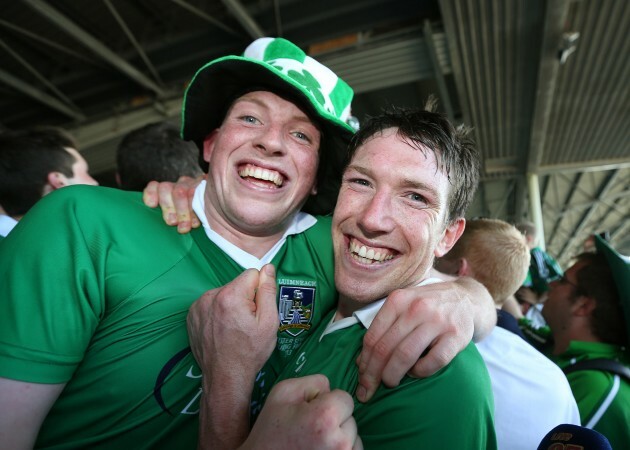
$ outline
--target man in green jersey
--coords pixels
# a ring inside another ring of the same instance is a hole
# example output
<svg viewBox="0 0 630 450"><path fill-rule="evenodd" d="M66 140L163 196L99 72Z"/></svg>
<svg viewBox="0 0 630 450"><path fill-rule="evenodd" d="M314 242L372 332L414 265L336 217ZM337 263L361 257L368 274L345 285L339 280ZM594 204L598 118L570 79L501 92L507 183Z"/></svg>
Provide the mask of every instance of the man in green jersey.
<svg viewBox="0 0 630 450"><path fill-rule="evenodd" d="M621 255L599 236L595 236L597 253L585 253L579 256L576 263L565 272L563 277L550 284L549 296L542 311L553 338L552 359L565 371L578 405L582 425L596 430L605 435L616 450L630 448L630 379L607 369L602 365L614 360L630 374L630 356L628 352L630 315L630 258ZM584 361L590 361L594 366L577 369Z"/></svg>
<svg viewBox="0 0 630 450"><path fill-rule="evenodd" d="M299 212L310 195L330 188L318 175L330 176L335 156L341 154L353 131L345 122L353 92L340 78L285 39L261 38L249 46L243 56L228 56L208 63L197 72L186 92L183 114L183 138L196 141L209 168L207 182L196 190L195 209L204 226L185 236L163 225L159 212L142 206L140 194L96 187L72 187L46 197L21 222L0 247L0 394L0 443L9 448L47 447L114 448L196 448L202 373L191 355L185 321L190 304L208 289L224 286L247 269L273 263L277 269L279 297L300 298L304 313L296 323L286 323L252 347L250 358L260 370L277 339L277 345L265 367L267 375L279 371L335 303L332 249L330 245L330 219ZM390 373L400 378L434 339L438 342L420 363L424 370L440 361L433 354L453 356L471 336L472 325L470 317L462 328L431 322L412 355L401 359L393 351L409 332L398 327L384 334L388 354L367 358L367 372ZM455 324L474 310L453 301ZM405 298L425 295L408 289ZM385 318L380 329L387 329L391 318Z"/></svg>
<svg viewBox="0 0 630 450"><path fill-rule="evenodd" d="M394 110L371 120L358 131L350 147L350 161L344 172L332 225L332 233L335 258L335 283L340 296L336 310L329 312L280 373L278 380L317 374L326 375L332 388L345 390L354 396L359 385L359 370L355 362L361 351L364 335L389 294L397 289L442 281L432 277L432 260L448 252L465 228L464 213L474 194L479 174L478 156L464 129L455 129L443 115L428 111ZM398 387L380 386L369 403L360 403L356 397L354 412L359 434L365 448L406 449L410 448L489 449L496 448L492 411L493 403L488 372L474 344L470 344L444 368L426 379L405 377ZM246 384L254 382L254 402L264 399L267 379L261 374L256 375L247 359L248 350L220 352L230 342L242 342L244 333L232 333L232 323L244 316L256 314L261 320L253 322L247 333L264 341L267 328L274 330L274 322L266 323L269 306L275 306L275 294L268 292L266 278L272 275L267 265L256 284L256 274L251 272L225 287L221 296L205 297L190 308L189 327L195 353L205 375L216 381L207 384L211 392L219 382L222 389L233 391L247 390ZM231 448L240 442L224 440L225 430L216 426L218 411L209 408L206 424L212 435L203 443L208 448ZM303 295L281 298L279 306L280 317L291 319L305 312ZM279 423L278 435L291 428L291 423ZM207 353L222 355L215 362L207 358ZM222 308L224 319L218 321L213 318ZM275 447L273 440L264 445Z"/></svg>

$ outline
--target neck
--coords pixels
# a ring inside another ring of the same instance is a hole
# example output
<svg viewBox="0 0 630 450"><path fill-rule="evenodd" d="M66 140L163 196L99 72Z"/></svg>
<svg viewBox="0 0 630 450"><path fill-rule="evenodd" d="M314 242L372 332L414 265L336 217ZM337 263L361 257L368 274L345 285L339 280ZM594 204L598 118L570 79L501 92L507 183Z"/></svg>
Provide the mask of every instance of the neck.
<svg viewBox="0 0 630 450"><path fill-rule="evenodd" d="M560 332L554 332L553 335L554 341L553 354L558 355L566 351L568 348L571 341L596 342L601 342L601 340L594 335L591 330L588 323L581 323Z"/></svg>
<svg viewBox="0 0 630 450"><path fill-rule="evenodd" d="M281 239L288 228L293 216L281 227L274 229L270 227L263 230L259 230L254 227L242 230L230 225L226 220L210 208L209 209L206 201L205 213L209 224L212 230L234 245L246 252L260 259Z"/></svg>
<svg viewBox="0 0 630 450"><path fill-rule="evenodd" d="M371 302L364 304L357 302L342 294L340 294L338 299L338 303L337 308L335 315L335 321L345 318L350 317L354 312L367 304L371 303Z"/></svg>

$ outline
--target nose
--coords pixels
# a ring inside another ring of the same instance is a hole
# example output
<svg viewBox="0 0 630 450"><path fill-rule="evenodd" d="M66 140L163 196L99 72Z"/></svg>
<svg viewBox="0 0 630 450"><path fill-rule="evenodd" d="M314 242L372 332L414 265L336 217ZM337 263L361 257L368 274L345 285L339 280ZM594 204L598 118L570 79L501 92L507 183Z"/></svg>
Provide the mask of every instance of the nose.
<svg viewBox="0 0 630 450"><path fill-rule="evenodd" d="M358 219L357 224L366 235L386 233L391 231L394 225L392 217L392 209L391 196L385 192L377 190L371 197L367 198L362 205L358 205L357 212Z"/></svg>
<svg viewBox="0 0 630 450"><path fill-rule="evenodd" d="M284 154L285 150L282 128L278 125L271 124L266 126L262 129L255 142L255 147L264 152L270 154L279 155Z"/></svg>

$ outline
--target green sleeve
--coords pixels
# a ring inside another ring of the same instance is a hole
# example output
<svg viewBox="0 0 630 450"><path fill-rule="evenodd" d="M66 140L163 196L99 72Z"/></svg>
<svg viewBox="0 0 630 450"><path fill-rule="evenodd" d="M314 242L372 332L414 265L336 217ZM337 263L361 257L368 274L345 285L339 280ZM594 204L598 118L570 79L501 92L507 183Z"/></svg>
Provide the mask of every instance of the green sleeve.
<svg viewBox="0 0 630 450"><path fill-rule="evenodd" d="M31 382L50 383L63 383L69 379L80 361L103 312L102 281L99 270L106 255L105 240L89 240L81 224L86 218L81 215L83 198L73 187L57 191L43 198L20 222L0 246L0 296L2 300L0 304L0 376ZM83 214L88 214L98 205L91 205ZM93 256L101 253L100 261Z"/></svg>
<svg viewBox="0 0 630 450"><path fill-rule="evenodd" d="M476 350L468 347L448 366L431 377L422 380L405 378L399 387L393 389L381 387L372 400L365 405L358 404L355 414L361 438L366 449L408 449L415 448L438 449L496 449L496 440L493 422L493 400L488 373Z"/></svg>

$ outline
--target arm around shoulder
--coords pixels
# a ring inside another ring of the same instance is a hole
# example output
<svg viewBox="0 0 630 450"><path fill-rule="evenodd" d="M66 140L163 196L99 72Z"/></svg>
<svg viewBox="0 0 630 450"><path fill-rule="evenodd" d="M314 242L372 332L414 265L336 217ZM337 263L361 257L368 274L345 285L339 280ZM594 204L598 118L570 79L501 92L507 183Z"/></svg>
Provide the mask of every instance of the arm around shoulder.
<svg viewBox="0 0 630 450"><path fill-rule="evenodd" d="M496 324L497 316L495 304L488 290L480 283L474 279L469 277L459 277L452 283L459 288L460 296L470 304L472 308L474 327L473 340L477 342L481 341L491 333Z"/></svg>

